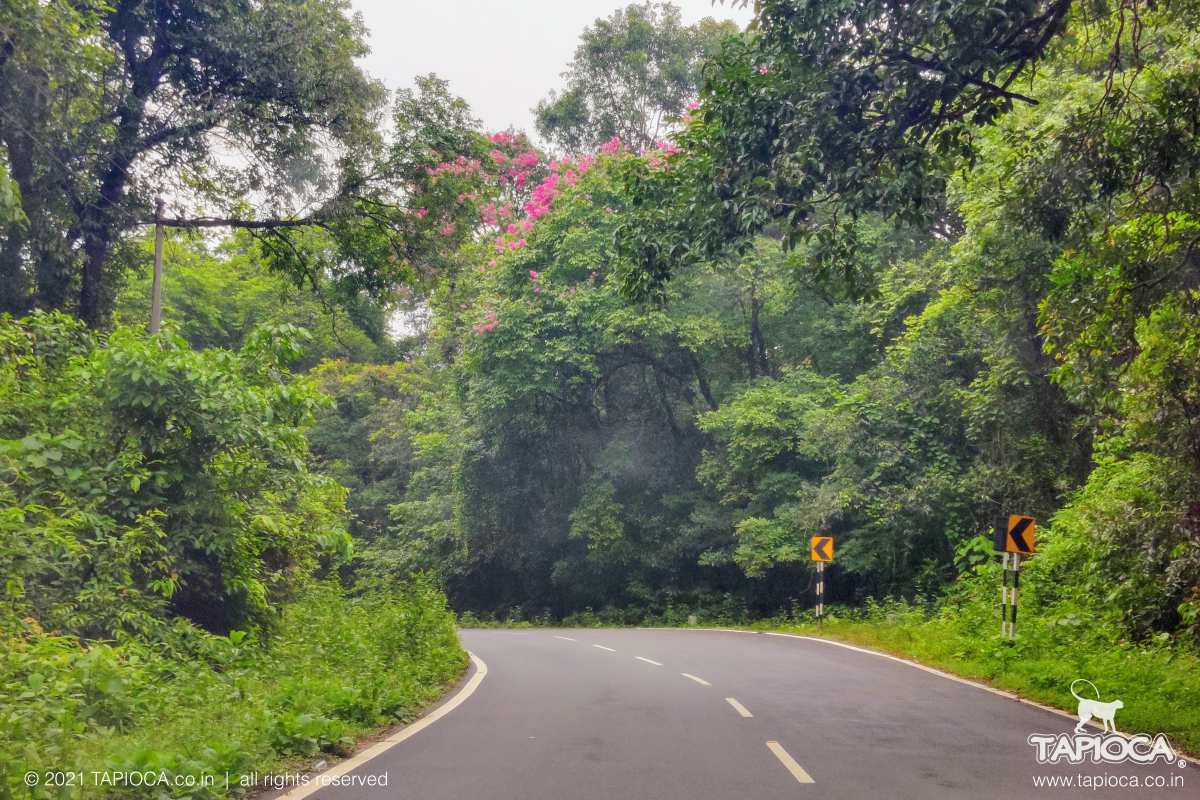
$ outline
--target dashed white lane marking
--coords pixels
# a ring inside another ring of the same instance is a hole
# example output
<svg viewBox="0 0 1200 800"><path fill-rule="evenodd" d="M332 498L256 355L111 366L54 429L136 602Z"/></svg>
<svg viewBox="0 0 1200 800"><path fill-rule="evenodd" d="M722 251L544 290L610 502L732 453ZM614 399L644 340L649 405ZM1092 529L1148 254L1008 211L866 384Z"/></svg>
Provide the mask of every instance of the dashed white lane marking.
<svg viewBox="0 0 1200 800"><path fill-rule="evenodd" d="M579 640L570 637L558 635L555 635L553 637L561 640L574 642Z"/></svg>
<svg viewBox="0 0 1200 800"><path fill-rule="evenodd" d="M712 684L705 680L699 677L685 672L679 673L684 677L685 677L691 680L704 686L711 686Z"/></svg>
<svg viewBox="0 0 1200 800"><path fill-rule="evenodd" d="M778 741L771 740L766 742L766 745L776 757L793 776L800 783L808 784L815 783L813 779L803 768L782 746Z"/></svg>
<svg viewBox="0 0 1200 800"><path fill-rule="evenodd" d="M467 652L475 667L475 672L458 693L424 717L403 728L392 735L342 762L313 778L309 783L298 787L281 796L278 800L299 800L310 796L326 785L330 785L329 780L348 773L429 726L452 711L473 694L488 673L487 665L473 653Z"/></svg>
<svg viewBox="0 0 1200 800"><path fill-rule="evenodd" d="M635 656L636 659L652 665L659 666L663 666L662 663L651 659L640 656Z"/></svg>
<svg viewBox="0 0 1200 800"><path fill-rule="evenodd" d="M612 648L602 645L596 644L591 645L596 648L610 652L616 652L616 650Z"/></svg>
<svg viewBox="0 0 1200 800"><path fill-rule="evenodd" d="M747 718L753 717L753 714L742 704L736 699L732 697L727 697L726 700L742 717Z"/></svg>

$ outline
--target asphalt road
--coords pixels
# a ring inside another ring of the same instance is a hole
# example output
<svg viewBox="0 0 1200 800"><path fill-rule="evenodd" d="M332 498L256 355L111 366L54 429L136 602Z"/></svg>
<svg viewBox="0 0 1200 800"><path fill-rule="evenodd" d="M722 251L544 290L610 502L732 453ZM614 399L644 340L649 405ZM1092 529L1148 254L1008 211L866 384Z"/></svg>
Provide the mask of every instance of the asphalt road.
<svg viewBox="0 0 1200 800"><path fill-rule="evenodd" d="M1193 764L1039 766L1029 734L1071 732L1071 719L895 661L819 641L714 630L463 630L463 644L485 663L488 671L471 695L431 725L348 772L341 780L386 780L386 787L344 786L291 792L322 800L609 800L629 798L664 800L725 800L755 798L1006 798L1200 798L1200 770ZM1100 789L1037 788L1036 776L1143 783ZM1164 781L1164 788L1145 788L1145 781Z"/></svg>

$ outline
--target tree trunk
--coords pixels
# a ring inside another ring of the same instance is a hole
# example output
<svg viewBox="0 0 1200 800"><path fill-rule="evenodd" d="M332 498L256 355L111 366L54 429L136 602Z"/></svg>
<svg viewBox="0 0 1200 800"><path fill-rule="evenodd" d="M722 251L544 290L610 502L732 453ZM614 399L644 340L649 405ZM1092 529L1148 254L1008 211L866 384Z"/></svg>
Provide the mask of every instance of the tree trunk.
<svg viewBox="0 0 1200 800"><path fill-rule="evenodd" d="M767 349L765 339L761 330L759 318L761 303L756 294L752 289L750 300L750 339L748 356L751 366L751 378L771 375L770 365L767 356Z"/></svg>
<svg viewBox="0 0 1200 800"><path fill-rule="evenodd" d="M98 197L81 216L80 225L83 236L83 261L79 299L78 316L91 328L103 323L107 313L108 289L105 267L113 237L116 212L125 192L132 164L146 147L140 136L146 104L160 81L168 51L164 33L166 9L156 9L154 42L149 54L140 60L138 42L146 31L133 13L134 2L130 1L120 5L113 19L111 35L123 51L127 71L132 78L130 90L119 106L116 135L107 157L103 162L109 166L101 172Z"/></svg>

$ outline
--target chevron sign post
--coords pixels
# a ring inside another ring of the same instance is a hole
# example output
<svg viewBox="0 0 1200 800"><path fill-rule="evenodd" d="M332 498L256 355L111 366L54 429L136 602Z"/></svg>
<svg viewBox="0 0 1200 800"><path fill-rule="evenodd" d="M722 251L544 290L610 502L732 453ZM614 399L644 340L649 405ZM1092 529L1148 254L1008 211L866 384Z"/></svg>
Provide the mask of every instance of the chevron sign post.
<svg viewBox="0 0 1200 800"><path fill-rule="evenodd" d="M824 565L833 561L834 555L834 539L829 536L812 536L810 542L810 559L816 563L817 576L815 612L819 625L824 615Z"/></svg>
<svg viewBox="0 0 1200 800"><path fill-rule="evenodd" d="M1002 617L1001 637L1007 640L1015 640L1016 636L1017 605L1021 560L1023 555L1032 555L1036 549L1036 523L1033 517L1022 515L1010 515L1003 533L997 532L997 549L1001 551L1003 568L1001 601Z"/></svg>

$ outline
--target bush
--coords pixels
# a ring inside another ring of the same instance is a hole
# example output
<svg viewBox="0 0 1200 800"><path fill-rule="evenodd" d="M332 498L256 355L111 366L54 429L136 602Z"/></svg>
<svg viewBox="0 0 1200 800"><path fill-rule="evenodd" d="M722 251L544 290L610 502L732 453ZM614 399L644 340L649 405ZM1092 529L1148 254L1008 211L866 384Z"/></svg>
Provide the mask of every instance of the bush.
<svg viewBox="0 0 1200 800"><path fill-rule="evenodd" d="M290 375L283 365L297 355L300 331L286 326L257 330L238 353L221 350L192 351L181 338L165 334L153 337L122 327L103 338L62 314L36 314L22 320L0 319L0 574L6 576L0 626L11 632L30 631L26 617L47 629L94 639L146 633L179 614L215 632L269 625L279 602L293 595L323 558L334 559L348 554L343 489L332 480L308 471L303 430L321 399L307 381Z"/></svg>
<svg viewBox="0 0 1200 800"><path fill-rule="evenodd" d="M0 760L0 797L119 798L173 797L216 798L239 795L236 777L255 770L261 773L325 753L345 754L356 736L385 724L410 719L461 673L467 664L442 595L427 582L417 581L390 593L350 598L334 585L314 585L285 610L276 634L266 643L240 630L218 637L180 620L153 643L131 638L118 644L92 643L34 630L5 640L0 654ZM218 777L215 787L148 794L146 788L98 787L91 782L76 791L27 790L21 780L25 770L79 771L162 770L170 776ZM224 785L225 772L233 776L230 788Z"/></svg>

